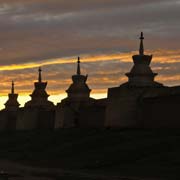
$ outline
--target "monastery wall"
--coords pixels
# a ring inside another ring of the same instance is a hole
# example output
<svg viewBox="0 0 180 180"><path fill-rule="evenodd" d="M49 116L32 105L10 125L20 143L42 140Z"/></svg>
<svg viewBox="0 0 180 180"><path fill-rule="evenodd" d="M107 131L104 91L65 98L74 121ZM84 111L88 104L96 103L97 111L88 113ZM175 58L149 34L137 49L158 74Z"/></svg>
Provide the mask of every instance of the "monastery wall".
<svg viewBox="0 0 180 180"><path fill-rule="evenodd" d="M16 129L21 130L35 129L37 128L38 118L38 110L36 109L27 109L23 108L25 109L20 109L18 113L16 127Z"/></svg>
<svg viewBox="0 0 180 180"><path fill-rule="evenodd" d="M180 115L179 111L180 103L180 95L176 96L169 96L153 98L149 98L144 100L142 107L142 113L143 127L146 128L179 128L180 126Z"/></svg>
<svg viewBox="0 0 180 180"><path fill-rule="evenodd" d="M138 111L137 100L139 95L140 95L139 91L136 91L131 88L118 87L116 88L112 88L108 89L108 98L107 102L106 115L105 126L108 127L118 127L122 128L131 127L137 127L138 125Z"/></svg>

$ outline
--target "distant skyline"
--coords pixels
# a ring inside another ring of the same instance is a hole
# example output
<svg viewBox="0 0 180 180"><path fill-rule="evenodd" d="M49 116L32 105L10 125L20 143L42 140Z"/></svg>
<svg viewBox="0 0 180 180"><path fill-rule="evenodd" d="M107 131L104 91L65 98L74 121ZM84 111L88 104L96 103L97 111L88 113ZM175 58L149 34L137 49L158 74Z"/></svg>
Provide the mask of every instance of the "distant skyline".
<svg viewBox="0 0 180 180"><path fill-rule="evenodd" d="M82 73L89 75L87 83L92 90L92 96L98 98L105 97L107 92L107 88L119 85L127 80L125 73L129 71L132 66L132 55L137 53L139 46L139 35L143 30L145 38L144 45L146 54L153 54L152 67L153 71L159 74L156 79L166 85L180 85L180 25L179 21L180 17L180 0L132 0L77 0L73 1L69 0L0 0L0 85L0 109L7 99L7 95L10 91L11 81L15 80L15 92L19 94L19 102L22 104L30 98L29 96L34 88L33 82L37 80L37 70L40 65L43 71L42 74L44 81L48 81L47 92L51 95L49 99L56 103L61 101L65 95L65 91L71 83L71 77L76 71L76 66L77 56L81 56L81 61Z"/></svg>

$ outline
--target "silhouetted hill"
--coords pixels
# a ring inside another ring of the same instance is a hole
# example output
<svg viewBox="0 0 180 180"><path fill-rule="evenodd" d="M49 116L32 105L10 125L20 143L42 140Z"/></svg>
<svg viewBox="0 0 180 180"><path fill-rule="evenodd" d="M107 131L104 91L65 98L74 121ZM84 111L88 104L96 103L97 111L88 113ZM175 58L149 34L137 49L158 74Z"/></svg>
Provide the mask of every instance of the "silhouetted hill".
<svg viewBox="0 0 180 180"><path fill-rule="evenodd" d="M177 129L162 130L158 129L154 130L130 130L108 129L110 130L102 129L63 129L55 131L30 131L8 132L0 132L0 158L25 164L41 167L59 168L79 172L84 172L107 175L120 176L145 177L157 177L173 179L180 179L180 131Z"/></svg>

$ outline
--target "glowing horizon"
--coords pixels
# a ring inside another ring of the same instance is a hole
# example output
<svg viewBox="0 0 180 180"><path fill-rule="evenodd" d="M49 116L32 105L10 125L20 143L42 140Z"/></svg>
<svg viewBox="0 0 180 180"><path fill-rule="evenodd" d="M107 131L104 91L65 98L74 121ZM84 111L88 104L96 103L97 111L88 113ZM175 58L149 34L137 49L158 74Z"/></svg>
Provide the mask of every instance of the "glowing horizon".
<svg viewBox="0 0 180 180"><path fill-rule="evenodd" d="M66 98L68 96L65 93L64 94L54 95L50 95L48 99L50 101L54 103L54 105L57 105L57 103L60 103L62 99ZM20 103L20 107L24 107L25 103L29 101L30 99L31 101L31 97L28 95L22 95L18 96L18 102ZM107 94L105 93L101 93L97 94L93 94L89 97L91 97L95 99L99 99L108 97L107 96ZM7 100L8 100L8 96L1 96L0 99L1 104L0 105L0 110L4 109L5 107L4 105Z"/></svg>

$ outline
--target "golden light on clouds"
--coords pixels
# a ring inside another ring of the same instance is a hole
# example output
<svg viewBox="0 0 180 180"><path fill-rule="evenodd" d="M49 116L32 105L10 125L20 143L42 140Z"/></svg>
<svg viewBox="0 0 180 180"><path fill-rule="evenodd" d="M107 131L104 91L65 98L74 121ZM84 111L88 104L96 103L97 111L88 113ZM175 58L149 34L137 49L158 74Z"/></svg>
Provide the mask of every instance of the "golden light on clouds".
<svg viewBox="0 0 180 180"><path fill-rule="evenodd" d="M50 59L46 60L38 61L38 63L34 62L30 63L18 64L5 65L0 67L0 71L7 71L16 70L27 69L36 68L40 66L56 65L61 64L66 64L73 63L75 62L75 58L70 57L70 58L63 59L63 58ZM88 55L83 56L83 60L82 61L87 63L90 62L106 61L115 60L120 60L120 58L124 58L123 59L122 61L126 61L127 58L129 60L128 54L121 53L123 54L109 54L105 55L87 56Z"/></svg>
<svg viewBox="0 0 180 180"><path fill-rule="evenodd" d="M59 102L66 97L65 91L71 83L71 77L75 72L77 57L73 57L66 58L59 58L42 60L37 62L25 63L18 64L2 65L0 68L1 77L0 82L1 85L0 90L1 97L0 98L0 108L3 108L3 105L7 99L7 95L10 90L10 81L15 79L16 85L16 92L19 93L19 101L22 107L25 102L30 99L29 94L31 94L34 88L33 83L37 78L37 69L39 66L43 66L43 80L48 81L48 85L47 90L50 95L49 100L53 101L55 104ZM137 51L132 52L122 53L97 54L93 55L81 55L82 69L83 75L85 71L89 74L88 83L92 91L91 96L97 98L102 98L107 97L107 89L111 87L119 86L123 82L127 81L127 77L124 74L130 70L133 64L132 61L132 55L137 54ZM158 81L163 83L167 85L176 85L180 84L180 75L179 71L180 65L180 50L147 50L145 54L153 54L152 65L152 69L159 74L156 79Z"/></svg>
<svg viewBox="0 0 180 180"><path fill-rule="evenodd" d="M14 64L8 65L3 65L0 67L0 71L6 71L26 69L36 68L40 66L57 65L62 64L66 64L73 63L76 61L75 57L71 57L67 58L59 58L43 60L37 62L33 62L33 59L31 63ZM115 60L123 62L132 62L132 58L131 58L133 55L139 53L136 51L131 51L133 52L121 53L105 54L89 55L82 55L82 62L89 63L94 62L98 62ZM153 61L161 63L173 63L180 62L180 50L157 50L153 51L147 50L146 53L149 54L153 54L154 59Z"/></svg>

